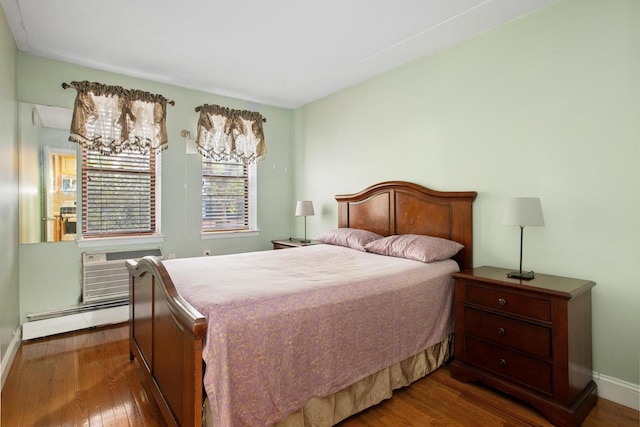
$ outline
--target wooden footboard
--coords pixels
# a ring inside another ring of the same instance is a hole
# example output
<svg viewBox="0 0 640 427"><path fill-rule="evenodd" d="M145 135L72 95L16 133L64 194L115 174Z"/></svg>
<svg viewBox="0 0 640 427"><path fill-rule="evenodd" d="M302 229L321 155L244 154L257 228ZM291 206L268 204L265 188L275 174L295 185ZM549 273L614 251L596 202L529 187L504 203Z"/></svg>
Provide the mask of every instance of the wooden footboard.
<svg viewBox="0 0 640 427"><path fill-rule="evenodd" d="M202 426L203 378L202 346L206 330L206 319L178 294L165 268L156 257L145 257L137 262L132 260L127 261L130 277L130 358L137 358L167 424L174 426Z"/></svg>

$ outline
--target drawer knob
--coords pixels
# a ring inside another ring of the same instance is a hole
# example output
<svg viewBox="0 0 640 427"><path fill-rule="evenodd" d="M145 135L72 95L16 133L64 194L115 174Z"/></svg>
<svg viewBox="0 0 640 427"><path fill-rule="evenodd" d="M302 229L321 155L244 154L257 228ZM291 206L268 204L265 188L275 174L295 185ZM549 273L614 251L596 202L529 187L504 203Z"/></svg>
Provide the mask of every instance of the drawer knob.
<svg viewBox="0 0 640 427"><path fill-rule="evenodd" d="M502 336L505 335L506 332L504 328L501 327L497 329L497 333Z"/></svg>
<svg viewBox="0 0 640 427"><path fill-rule="evenodd" d="M505 359L499 359L499 361L498 362L501 367L506 367L507 363Z"/></svg>
<svg viewBox="0 0 640 427"><path fill-rule="evenodd" d="M507 304L507 301L504 299L503 298L499 298L498 301L499 305L504 306Z"/></svg>

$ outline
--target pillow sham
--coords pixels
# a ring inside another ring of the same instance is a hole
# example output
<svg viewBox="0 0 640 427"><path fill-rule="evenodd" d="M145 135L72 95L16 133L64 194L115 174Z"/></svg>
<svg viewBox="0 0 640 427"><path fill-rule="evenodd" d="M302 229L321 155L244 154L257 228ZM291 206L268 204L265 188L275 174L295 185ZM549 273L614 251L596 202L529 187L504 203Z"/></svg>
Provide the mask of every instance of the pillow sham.
<svg viewBox="0 0 640 427"><path fill-rule="evenodd" d="M367 244L383 237L383 236L377 234L366 230L351 228L339 228L334 230L330 230L325 232L316 238L317 241L328 244L347 247L359 250L364 252Z"/></svg>
<svg viewBox="0 0 640 427"><path fill-rule="evenodd" d="M410 234L395 235L382 238L369 243L365 246L365 250L372 253L415 260L427 263L435 261L449 259L458 253L465 246L457 242L451 240L429 236Z"/></svg>

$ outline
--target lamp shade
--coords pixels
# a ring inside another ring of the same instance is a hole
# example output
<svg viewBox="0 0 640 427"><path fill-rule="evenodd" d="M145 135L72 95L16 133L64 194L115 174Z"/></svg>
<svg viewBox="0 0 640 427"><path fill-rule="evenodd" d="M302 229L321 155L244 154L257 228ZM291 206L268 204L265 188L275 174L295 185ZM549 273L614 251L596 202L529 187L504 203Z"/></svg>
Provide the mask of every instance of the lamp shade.
<svg viewBox="0 0 640 427"><path fill-rule="evenodd" d="M296 207L295 216L313 216L314 214L314 210L312 201L297 201Z"/></svg>
<svg viewBox="0 0 640 427"><path fill-rule="evenodd" d="M540 200L539 198L519 197L521 198L513 198L507 201L503 221L503 225L532 226L545 226Z"/></svg>

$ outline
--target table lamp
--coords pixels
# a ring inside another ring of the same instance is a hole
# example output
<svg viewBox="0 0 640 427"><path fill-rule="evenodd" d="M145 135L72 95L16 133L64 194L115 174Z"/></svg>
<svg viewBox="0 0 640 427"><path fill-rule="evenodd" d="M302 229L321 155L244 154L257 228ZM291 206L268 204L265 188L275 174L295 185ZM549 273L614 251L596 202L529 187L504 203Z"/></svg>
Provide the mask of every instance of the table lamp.
<svg viewBox="0 0 640 427"><path fill-rule="evenodd" d="M314 210L312 201L297 201L296 207L295 216L304 216L304 240L301 241L301 243L310 243L310 240L307 240L306 227L306 216L314 216Z"/></svg>
<svg viewBox="0 0 640 427"><path fill-rule="evenodd" d="M514 271L507 274L507 277L525 280L529 280L534 279L534 271L522 272L523 245L523 231L525 226L545 226L541 207L540 198L519 197L508 200L504 214L503 225L518 225L520 228L520 260L519 271Z"/></svg>

